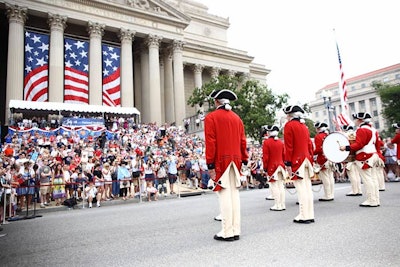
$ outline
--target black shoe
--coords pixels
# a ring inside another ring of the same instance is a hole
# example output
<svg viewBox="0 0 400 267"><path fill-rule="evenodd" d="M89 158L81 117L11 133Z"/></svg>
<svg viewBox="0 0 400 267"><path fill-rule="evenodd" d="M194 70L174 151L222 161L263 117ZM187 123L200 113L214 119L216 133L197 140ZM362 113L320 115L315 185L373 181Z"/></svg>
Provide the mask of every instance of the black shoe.
<svg viewBox="0 0 400 267"><path fill-rule="evenodd" d="M267 198L264 199L269 200L274 200L274 198L265 197Z"/></svg>
<svg viewBox="0 0 400 267"><path fill-rule="evenodd" d="M302 220L298 220L294 219L293 221L294 223L307 224L314 223L315 221L314 219Z"/></svg>
<svg viewBox="0 0 400 267"><path fill-rule="evenodd" d="M378 207L381 205L375 205L363 204L359 204L360 207Z"/></svg>
<svg viewBox="0 0 400 267"><path fill-rule="evenodd" d="M235 235L234 238L234 240L239 240L240 238L240 236L239 235Z"/></svg>
<svg viewBox="0 0 400 267"><path fill-rule="evenodd" d="M359 194L355 193L348 193L350 194L346 194L346 196L359 196Z"/></svg>
<svg viewBox="0 0 400 267"><path fill-rule="evenodd" d="M271 211L284 211L286 209L276 209L270 208Z"/></svg>
<svg viewBox="0 0 400 267"><path fill-rule="evenodd" d="M233 236L231 237L224 238L216 235L214 235L214 239L220 241L233 241L235 240Z"/></svg>
<svg viewBox="0 0 400 267"><path fill-rule="evenodd" d="M335 199L331 198L333 199L328 199L320 198L319 201L327 202L328 201L332 201Z"/></svg>
<svg viewBox="0 0 400 267"><path fill-rule="evenodd" d="M299 202L297 200L296 205L299 205Z"/></svg>
<svg viewBox="0 0 400 267"><path fill-rule="evenodd" d="M358 193L355 195L359 196L362 196L362 193Z"/></svg>
<svg viewBox="0 0 400 267"><path fill-rule="evenodd" d="M379 191L385 191L385 189L379 189Z"/></svg>
<svg viewBox="0 0 400 267"><path fill-rule="evenodd" d="M214 220L217 221L222 221L220 218L214 217Z"/></svg>

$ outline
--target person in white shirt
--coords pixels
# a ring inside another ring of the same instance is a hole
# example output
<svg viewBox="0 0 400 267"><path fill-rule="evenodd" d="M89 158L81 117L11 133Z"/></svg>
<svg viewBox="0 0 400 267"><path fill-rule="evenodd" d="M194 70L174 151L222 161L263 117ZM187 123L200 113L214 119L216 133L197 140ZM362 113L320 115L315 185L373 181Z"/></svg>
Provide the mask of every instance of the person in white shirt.
<svg viewBox="0 0 400 267"><path fill-rule="evenodd" d="M93 181L90 181L88 185L85 189L85 199L88 200L89 206L89 208L92 208L92 203L94 198L98 199L97 200L97 207L100 207L99 200L100 202L101 195L99 194L98 193L97 189L94 184Z"/></svg>

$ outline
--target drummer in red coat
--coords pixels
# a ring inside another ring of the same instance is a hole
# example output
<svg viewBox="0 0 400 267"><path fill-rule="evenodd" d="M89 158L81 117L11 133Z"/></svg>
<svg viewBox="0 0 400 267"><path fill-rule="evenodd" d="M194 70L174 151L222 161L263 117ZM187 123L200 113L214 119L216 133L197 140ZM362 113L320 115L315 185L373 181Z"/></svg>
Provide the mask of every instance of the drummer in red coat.
<svg viewBox="0 0 400 267"><path fill-rule="evenodd" d="M216 110L210 113L205 117L204 124L206 152L206 162L208 167L210 178L214 181L215 185L213 190L216 191L219 197L220 209L222 220L221 224L222 230L214 236L214 239L221 241L231 241L238 240L241 232L241 223L240 206L239 189L241 185L239 169L240 171L242 164L247 165L248 157L245 132L243 123L239 116L231 110L230 101L237 99L237 96L230 90L225 89L211 92L210 97L214 99Z"/></svg>
<svg viewBox="0 0 400 267"><path fill-rule="evenodd" d="M285 107L283 110L287 115L288 122L284 125L284 133L285 155L284 159L287 172L293 183L298 194L299 210L299 214L295 217L294 222L306 224L314 222L314 215L313 196L311 179L314 175L312 161L313 163L313 147L308 128L306 126L302 121L301 117L305 111L297 105Z"/></svg>
<svg viewBox="0 0 400 267"><path fill-rule="evenodd" d="M323 184L324 193L324 197L319 199L319 201L334 201L334 186L335 182L333 172L334 167L333 163L326 158L323 152L323 143L325 139L329 133L327 130L328 126L325 122L319 122L314 124L317 131L317 133L314 138L315 147L314 154L316 157L316 161L314 166L319 168L313 168L319 170L319 177Z"/></svg>
<svg viewBox="0 0 400 267"><path fill-rule="evenodd" d="M372 116L368 113L360 112L360 113L351 114L355 120L355 125L359 127L356 131L356 141L348 146L340 146L340 150L355 151L356 155L355 157L357 166L358 166L360 175L364 184L367 198L364 202L359 205L362 207L376 207L380 206L378 177L377 168L380 160L379 159L378 151L380 150L380 145L378 132L372 127L371 122Z"/></svg>
<svg viewBox="0 0 400 267"><path fill-rule="evenodd" d="M287 173L285 169L284 160L284 145L282 141L278 138L279 128L277 125L265 125L263 130L267 133L267 138L263 142L262 148L263 154L263 166L264 172L267 176L270 187L271 192L275 203L269 210L276 211L281 211L286 209L285 202L285 189L284 184L287 177Z"/></svg>

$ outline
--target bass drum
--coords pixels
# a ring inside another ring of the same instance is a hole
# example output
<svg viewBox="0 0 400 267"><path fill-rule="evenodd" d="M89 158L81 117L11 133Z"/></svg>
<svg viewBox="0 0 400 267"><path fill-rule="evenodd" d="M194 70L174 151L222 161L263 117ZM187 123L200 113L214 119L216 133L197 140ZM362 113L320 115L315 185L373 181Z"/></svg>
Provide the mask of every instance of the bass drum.
<svg viewBox="0 0 400 267"><path fill-rule="evenodd" d="M342 151L340 150L340 146L346 146L350 145L348 138L343 134L339 132L335 132L330 134L324 139L322 150L326 158L332 162L336 163L340 163L346 160L350 153L350 151Z"/></svg>

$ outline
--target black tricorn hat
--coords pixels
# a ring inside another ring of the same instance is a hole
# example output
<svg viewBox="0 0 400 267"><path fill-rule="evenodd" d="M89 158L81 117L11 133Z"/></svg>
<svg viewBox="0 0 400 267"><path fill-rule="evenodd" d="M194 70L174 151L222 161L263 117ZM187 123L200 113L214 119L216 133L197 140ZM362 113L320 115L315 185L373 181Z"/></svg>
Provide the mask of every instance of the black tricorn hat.
<svg viewBox="0 0 400 267"><path fill-rule="evenodd" d="M305 113L305 112L300 106L296 105L290 105L292 106L288 106L285 108L283 110L285 114L289 114L291 113L298 112Z"/></svg>
<svg viewBox="0 0 400 267"><path fill-rule="evenodd" d="M343 125L342 128L344 131L354 130L354 127L350 125Z"/></svg>
<svg viewBox="0 0 400 267"><path fill-rule="evenodd" d="M393 126L392 127L396 129L400 129L400 123L395 123L391 125Z"/></svg>
<svg viewBox="0 0 400 267"><path fill-rule="evenodd" d="M280 130L278 126L276 125L266 125L264 126L265 130L270 131L278 131Z"/></svg>
<svg viewBox="0 0 400 267"><path fill-rule="evenodd" d="M363 120L366 119L370 119L372 118L370 114L366 112L360 112L358 113L353 113L352 116L354 119L359 119Z"/></svg>
<svg viewBox="0 0 400 267"><path fill-rule="evenodd" d="M233 91L227 89L224 89L220 90L216 90L212 91L209 97L215 99L227 99L232 101L237 100L237 96L236 95Z"/></svg>
<svg viewBox="0 0 400 267"><path fill-rule="evenodd" d="M324 122L318 122L313 125L317 128L325 127L328 127L328 125Z"/></svg>

